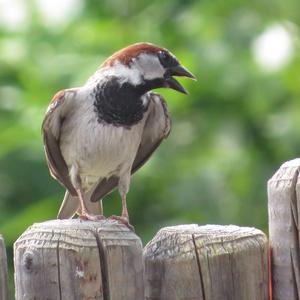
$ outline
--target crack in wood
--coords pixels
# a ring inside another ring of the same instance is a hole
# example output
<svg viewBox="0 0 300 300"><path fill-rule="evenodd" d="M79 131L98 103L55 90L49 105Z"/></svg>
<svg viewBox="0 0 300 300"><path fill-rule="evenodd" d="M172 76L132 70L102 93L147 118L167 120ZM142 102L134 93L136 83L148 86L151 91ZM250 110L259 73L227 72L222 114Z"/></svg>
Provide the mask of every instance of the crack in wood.
<svg viewBox="0 0 300 300"><path fill-rule="evenodd" d="M59 300L62 300L62 291L61 282L60 265L60 261L59 250L60 242L58 238L58 240L56 249L57 261L57 265L58 281L59 296Z"/></svg>
<svg viewBox="0 0 300 300"><path fill-rule="evenodd" d="M204 284L202 273L201 265L200 260L198 253L198 252L195 240L195 236L196 235L192 234L192 239L194 247L195 254L196 258L197 266L198 266L199 276L201 288L203 300L206 300Z"/></svg>
<svg viewBox="0 0 300 300"><path fill-rule="evenodd" d="M109 282L108 278L109 278L107 263L107 259L105 253L104 247L101 240L98 235L100 231L96 232L92 230L91 231L95 237L99 253L99 257L101 274L102 285L103 295L103 300L110 300L109 286Z"/></svg>

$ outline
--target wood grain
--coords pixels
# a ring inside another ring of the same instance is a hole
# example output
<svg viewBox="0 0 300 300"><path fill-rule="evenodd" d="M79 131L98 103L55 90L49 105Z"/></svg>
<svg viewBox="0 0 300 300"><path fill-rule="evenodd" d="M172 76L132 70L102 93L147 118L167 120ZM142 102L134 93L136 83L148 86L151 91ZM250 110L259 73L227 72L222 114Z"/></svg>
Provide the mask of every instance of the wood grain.
<svg viewBox="0 0 300 300"><path fill-rule="evenodd" d="M300 183L299 179L300 159L296 159L284 163L268 182L268 200L269 222L269 229L270 243L272 251L271 261L272 265L272 274L273 296L274 300L300 300L300 261L299 257L300 253L299 234L299 218L300 196Z"/></svg>
<svg viewBox="0 0 300 300"><path fill-rule="evenodd" d="M16 299L81 299L124 300L143 299L143 276L142 245L139 238L125 226L113 221L100 221L96 222L76 220L56 220L35 224L27 229L16 242L14 247L15 257L15 273Z"/></svg>
<svg viewBox="0 0 300 300"><path fill-rule="evenodd" d="M268 300L268 245L266 236L260 231L254 228L232 226L208 225L204 226L192 225L181 225L161 229L151 242L147 244L144 250L145 276L145 300L152 300L253 300Z"/></svg>
<svg viewBox="0 0 300 300"><path fill-rule="evenodd" d="M0 234L0 299L3 300L7 300L8 298L8 276L7 261L6 250L4 240L2 236Z"/></svg>

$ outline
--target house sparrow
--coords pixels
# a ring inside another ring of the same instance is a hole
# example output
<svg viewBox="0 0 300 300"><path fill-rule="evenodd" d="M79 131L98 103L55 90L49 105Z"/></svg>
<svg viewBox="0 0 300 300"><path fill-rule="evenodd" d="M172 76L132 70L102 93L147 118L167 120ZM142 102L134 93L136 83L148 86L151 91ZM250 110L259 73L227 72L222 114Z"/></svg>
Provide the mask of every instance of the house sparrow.
<svg viewBox="0 0 300 300"><path fill-rule="evenodd" d="M162 96L151 91L156 88L169 88L188 94L182 86L173 76L183 76L195 79L195 76L180 64L174 55L165 49L149 43L137 43L120 50L107 59L88 80L82 87L67 89L58 92L53 98L47 110L42 126L44 146L47 162L51 175L67 189L58 214L59 219L70 218L77 212L82 219L94 220L103 219L102 198L117 187L122 200L122 215L112 217L130 226L126 201L126 195L129 189L131 175L137 171L150 157L170 131L170 120L166 103Z"/></svg>

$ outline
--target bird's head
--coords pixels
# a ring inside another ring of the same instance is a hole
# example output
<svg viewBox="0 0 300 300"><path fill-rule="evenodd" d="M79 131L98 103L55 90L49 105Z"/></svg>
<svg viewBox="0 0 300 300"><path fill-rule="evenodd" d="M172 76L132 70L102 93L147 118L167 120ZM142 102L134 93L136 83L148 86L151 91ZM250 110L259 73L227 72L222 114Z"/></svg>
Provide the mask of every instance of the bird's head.
<svg viewBox="0 0 300 300"><path fill-rule="evenodd" d="M122 83L127 82L146 92L156 88L164 87L173 89L186 94L188 93L184 88L173 76L182 76L194 79L196 79L194 75L181 65L175 56L166 49L157 46L149 43L138 43L129 46L115 53L104 62L99 68L110 75L118 77Z"/></svg>

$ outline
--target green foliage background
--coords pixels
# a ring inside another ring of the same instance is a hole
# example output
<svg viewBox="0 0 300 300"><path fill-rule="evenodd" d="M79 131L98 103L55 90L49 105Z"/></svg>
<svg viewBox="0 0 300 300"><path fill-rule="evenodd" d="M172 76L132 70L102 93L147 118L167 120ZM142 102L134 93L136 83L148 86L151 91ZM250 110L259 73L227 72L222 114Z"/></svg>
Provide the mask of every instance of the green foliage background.
<svg viewBox="0 0 300 300"><path fill-rule="evenodd" d="M221 1L172 0L134 1L113 0L100 1L92 0L83 2L80 11L63 24L49 24L37 8L36 1L24 1L30 19L25 27L12 30L4 26L0 27L0 231L5 236L11 267L13 242L32 223L55 218L64 192L63 188L50 177L45 161L40 131L41 122L49 100L58 90L83 84L105 58L122 47L138 41L148 41L168 48L198 77L198 81L180 80L191 94L187 97L173 91L163 90L158 91L167 99L173 122L172 133L155 154L151 161L133 177L128 202L131 222L145 243L163 226L186 223L210 223L254 226L267 232L267 206L266 183L282 162L297 157L300 150L300 102L300 71L299 39L300 5L298 0L249 1L233 0ZM252 49L255 39L270 26L278 23L293 29L294 54L287 64L275 71L266 71L255 62ZM120 213L120 198L114 192L104 203L106 215Z"/></svg>

